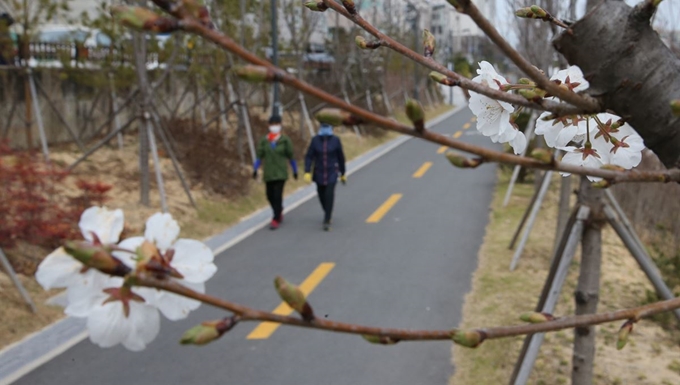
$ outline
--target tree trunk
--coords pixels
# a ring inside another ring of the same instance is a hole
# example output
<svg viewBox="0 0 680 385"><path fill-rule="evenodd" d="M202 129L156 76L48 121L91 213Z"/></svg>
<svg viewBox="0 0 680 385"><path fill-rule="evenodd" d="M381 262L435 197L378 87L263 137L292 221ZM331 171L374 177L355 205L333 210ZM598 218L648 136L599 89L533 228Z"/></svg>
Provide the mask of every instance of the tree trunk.
<svg viewBox="0 0 680 385"><path fill-rule="evenodd" d="M622 1L606 0L597 5L582 19L570 26L573 34L564 32L554 42L555 48L562 53L570 64L579 66L590 83L589 94L600 97L605 109L611 110L633 126L644 140L646 146L655 153L667 168L680 166L680 117L673 117L669 104L670 100L680 99L680 60L661 40L650 24L651 10L643 5L632 9Z"/></svg>
<svg viewBox="0 0 680 385"><path fill-rule="evenodd" d="M603 190L593 188L586 177L582 177L580 186L579 199L580 203L589 206L590 214L585 226L582 241L582 252L579 277L575 293L576 315L596 313L599 299L599 287L601 264L601 231L606 219L603 212ZM592 384L595 350L595 326L576 328L574 332L574 346L572 364L572 384L585 385Z"/></svg>

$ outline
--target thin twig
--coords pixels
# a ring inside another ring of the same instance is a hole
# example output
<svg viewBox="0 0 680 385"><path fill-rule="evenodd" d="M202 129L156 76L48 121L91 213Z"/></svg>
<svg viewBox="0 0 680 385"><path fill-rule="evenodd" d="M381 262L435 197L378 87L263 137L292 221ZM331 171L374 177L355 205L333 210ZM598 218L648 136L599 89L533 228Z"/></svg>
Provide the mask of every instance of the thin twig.
<svg viewBox="0 0 680 385"><path fill-rule="evenodd" d="M591 110L565 103L560 103L544 100L539 103L532 102L518 95L493 89L480 83L477 83L453 71L431 59L419 54L381 32L367 21L361 17L358 13L351 15L339 4L331 0L323 0L326 5L342 15L378 39L381 45L391 49L407 58L428 68L450 77L455 80L457 86L502 101L535 109L550 111L560 116L580 114ZM595 111L599 112L599 104Z"/></svg>
<svg viewBox="0 0 680 385"><path fill-rule="evenodd" d="M557 84L553 82L529 62L503 38L493 25L489 21L470 0L461 1L462 12L468 15L487 36L524 72L533 80L536 82L537 86L562 100L580 108L586 112L593 113L600 112L602 108L599 102L595 99L585 94L578 94L558 86Z"/></svg>
<svg viewBox="0 0 680 385"><path fill-rule="evenodd" d="M169 280L160 280L138 272L136 277L131 281L134 285L154 288L167 291L193 299L239 315L242 321L266 321L289 325L350 334L386 336L396 340L449 340L459 331L457 329L433 330L398 329L367 326L333 321L326 319L315 319L308 322L296 317L284 316L259 310L194 291L176 282ZM637 321L646 317L680 308L680 297L642 306L607 313L591 314L564 317L542 323L483 328L475 329L482 334L484 339L496 339L537 333L554 331L630 319Z"/></svg>

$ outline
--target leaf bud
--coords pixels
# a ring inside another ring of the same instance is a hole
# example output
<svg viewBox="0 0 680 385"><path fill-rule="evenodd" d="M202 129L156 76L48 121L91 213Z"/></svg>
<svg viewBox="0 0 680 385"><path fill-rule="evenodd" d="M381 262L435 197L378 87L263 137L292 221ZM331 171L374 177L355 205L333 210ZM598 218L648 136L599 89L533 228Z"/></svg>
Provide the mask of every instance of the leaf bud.
<svg viewBox="0 0 680 385"><path fill-rule="evenodd" d="M283 301L289 306L300 314L305 321L310 321L314 319L313 311L308 303L304 294L298 287L292 284L280 276L277 276L274 281L274 284L277 292Z"/></svg>

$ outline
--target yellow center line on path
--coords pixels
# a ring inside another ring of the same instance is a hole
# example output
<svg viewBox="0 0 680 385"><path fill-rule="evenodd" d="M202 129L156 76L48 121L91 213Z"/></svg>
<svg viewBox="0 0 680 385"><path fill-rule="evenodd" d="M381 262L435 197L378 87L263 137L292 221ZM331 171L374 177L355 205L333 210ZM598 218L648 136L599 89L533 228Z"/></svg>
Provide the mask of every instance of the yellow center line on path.
<svg viewBox="0 0 680 385"><path fill-rule="evenodd" d="M314 289L326 276L334 267L335 263L326 262L321 264L300 284L299 288L307 297ZM279 323L271 322L261 322L247 337L247 339L267 339L273 334L280 325ZM283 301L273 312L274 314L286 316L290 315L294 310Z"/></svg>
<svg viewBox="0 0 680 385"><path fill-rule="evenodd" d="M431 167L433 163L431 162L426 162L412 175L414 179L415 178L421 178L429 169Z"/></svg>
<svg viewBox="0 0 680 385"><path fill-rule="evenodd" d="M448 148L447 146L442 146L437 150L437 154L441 154L445 153Z"/></svg>
<svg viewBox="0 0 680 385"><path fill-rule="evenodd" d="M464 124L462 128L465 129L469 129L471 125L468 121L467 123Z"/></svg>
<svg viewBox="0 0 680 385"><path fill-rule="evenodd" d="M401 198L403 194L393 194L366 220L366 223L378 223L382 218Z"/></svg>
<svg viewBox="0 0 680 385"><path fill-rule="evenodd" d="M457 132L453 134L453 138L456 139L460 138L462 136L463 132L461 131L457 131Z"/></svg>

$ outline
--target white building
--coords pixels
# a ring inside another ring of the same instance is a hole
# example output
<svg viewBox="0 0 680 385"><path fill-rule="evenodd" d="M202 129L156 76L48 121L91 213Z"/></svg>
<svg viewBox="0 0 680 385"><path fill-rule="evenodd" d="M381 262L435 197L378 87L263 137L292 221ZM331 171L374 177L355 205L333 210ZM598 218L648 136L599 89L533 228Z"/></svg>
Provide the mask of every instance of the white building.
<svg viewBox="0 0 680 385"><path fill-rule="evenodd" d="M458 13L452 6L445 1L441 0L437 0L431 7L432 11L430 30L434 35L437 41L438 52L437 53L438 58L444 60L458 54L466 55L469 59L477 52L479 42L485 35L467 15ZM482 14L492 21L495 19L495 4L493 0L478 0L474 3L480 10Z"/></svg>

